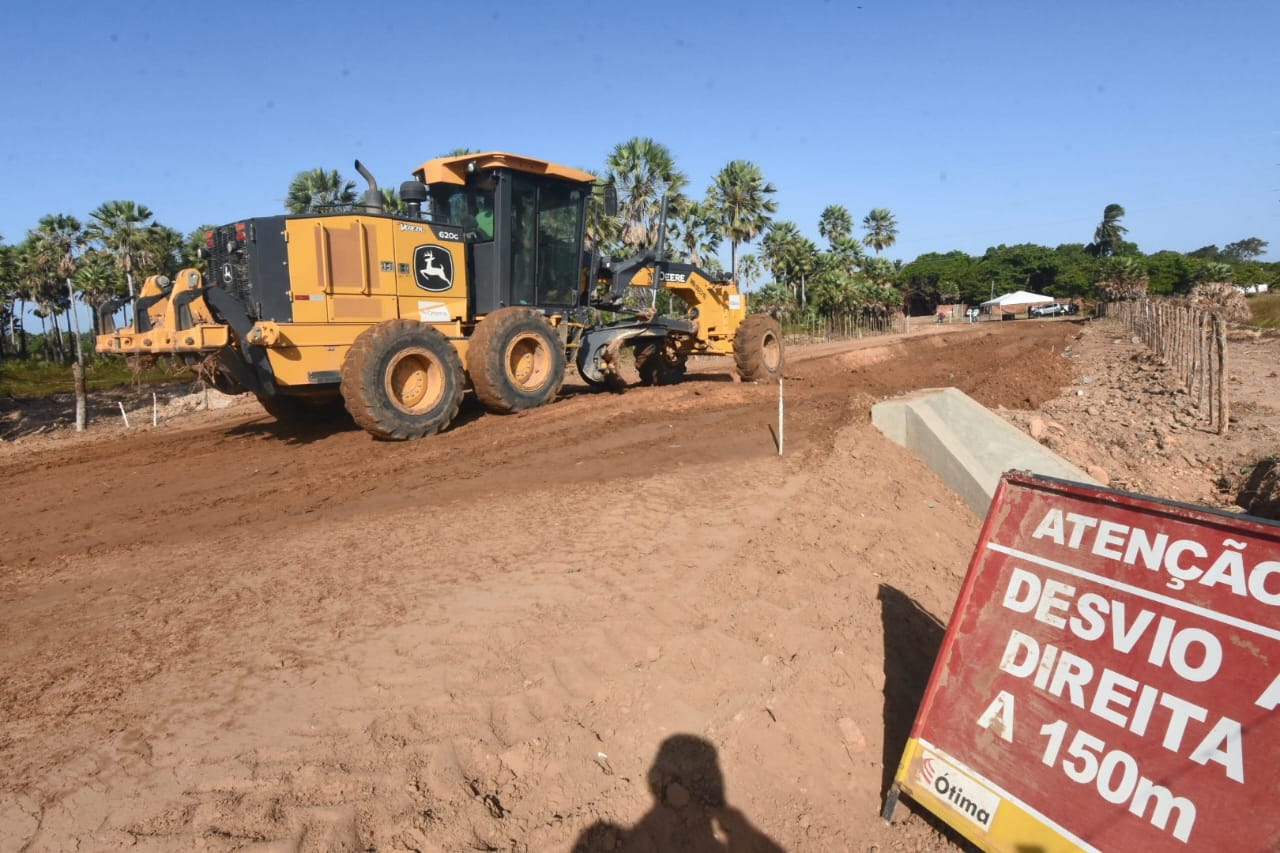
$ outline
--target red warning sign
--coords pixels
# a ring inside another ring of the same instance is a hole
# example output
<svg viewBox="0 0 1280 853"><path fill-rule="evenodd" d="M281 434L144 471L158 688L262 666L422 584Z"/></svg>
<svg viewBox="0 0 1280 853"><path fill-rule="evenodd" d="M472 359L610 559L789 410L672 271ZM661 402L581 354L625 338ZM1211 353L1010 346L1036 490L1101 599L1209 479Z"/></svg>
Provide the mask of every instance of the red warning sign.
<svg viewBox="0 0 1280 853"><path fill-rule="evenodd" d="M1273 850L1280 844L1280 734L1280 526L1265 521L1027 475L1006 474L995 495L896 780L899 787L987 850Z"/></svg>

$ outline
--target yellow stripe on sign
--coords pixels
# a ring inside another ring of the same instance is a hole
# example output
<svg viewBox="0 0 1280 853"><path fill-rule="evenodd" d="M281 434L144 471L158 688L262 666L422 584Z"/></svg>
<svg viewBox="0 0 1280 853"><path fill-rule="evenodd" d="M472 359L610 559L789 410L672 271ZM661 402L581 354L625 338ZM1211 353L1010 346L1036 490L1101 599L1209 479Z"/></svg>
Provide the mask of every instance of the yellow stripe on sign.
<svg viewBox="0 0 1280 853"><path fill-rule="evenodd" d="M926 742L913 738L908 740L895 779L901 790L987 853L1019 853L1030 849L1042 853L1100 853L1096 849L1037 811L972 771L962 762Z"/></svg>

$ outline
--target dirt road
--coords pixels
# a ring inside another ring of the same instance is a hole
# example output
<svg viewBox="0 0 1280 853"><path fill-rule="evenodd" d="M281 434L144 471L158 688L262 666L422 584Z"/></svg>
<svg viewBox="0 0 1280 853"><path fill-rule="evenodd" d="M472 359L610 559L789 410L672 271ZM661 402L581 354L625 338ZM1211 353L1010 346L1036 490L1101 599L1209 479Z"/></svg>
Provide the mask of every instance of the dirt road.
<svg viewBox="0 0 1280 853"><path fill-rule="evenodd" d="M556 404L515 417L467 415L448 433L415 443L378 443L350 426L292 434L250 405L104 440L42 443L0 456L7 505L0 523L0 850L531 850L607 849L638 821L652 838L731 838L796 850L933 850L953 845L925 816L903 807L890 827L877 814L976 538L979 520L918 461L869 426L875 399L920 387L955 385L989 406L1035 408L1072 380L1062 348L1080 330L1069 323L1016 323L790 353L785 457L774 446L777 387L736 384L706 372L681 385L602 396L571 387Z"/></svg>

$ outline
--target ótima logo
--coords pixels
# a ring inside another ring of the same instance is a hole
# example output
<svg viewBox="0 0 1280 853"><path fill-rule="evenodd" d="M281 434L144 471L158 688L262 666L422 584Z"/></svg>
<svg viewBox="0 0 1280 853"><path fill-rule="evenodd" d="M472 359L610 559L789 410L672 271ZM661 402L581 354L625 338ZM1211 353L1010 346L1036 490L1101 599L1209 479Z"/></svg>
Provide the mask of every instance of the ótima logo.
<svg viewBox="0 0 1280 853"><path fill-rule="evenodd" d="M429 244L416 247L414 251L414 267L415 283L422 289L433 292L447 291L452 288L454 273L452 255L447 249L438 245Z"/></svg>
<svg viewBox="0 0 1280 853"><path fill-rule="evenodd" d="M917 777L926 789L952 809L984 829L989 829L1001 799L970 774L963 771L941 758L926 751L921 762Z"/></svg>

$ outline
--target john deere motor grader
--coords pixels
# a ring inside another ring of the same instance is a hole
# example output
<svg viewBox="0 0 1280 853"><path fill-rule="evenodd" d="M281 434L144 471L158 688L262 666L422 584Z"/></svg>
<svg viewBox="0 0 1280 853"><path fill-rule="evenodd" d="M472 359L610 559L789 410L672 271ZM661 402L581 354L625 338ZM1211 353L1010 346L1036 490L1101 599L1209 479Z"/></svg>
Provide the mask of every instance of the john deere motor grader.
<svg viewBox="0 0 1280 853"><path fill-rule="evenodd" d="M783 345L777 322L765 315L747 315L745 299L732 281L715 279L694 266L661 261L661 250L614 263L583 252L585 211L596 178L590 173L530 158L495 152L429 160L399 190L408 210L402 215L385 214L376 182L357 160L356 167L369 183L364 205L356 212L262 217L240 221L205 233L206 275L184 268L173 281L153 275L133 300L133 324L98 336L97 351L132 356L173 356L201 369L216 387L228 393L252 392L277 419L303 421L342 403L358 425L381 439L409 439L439 432L451 423L468 388L489 411L507 413L543 405L556 397L571 359L588 385L619 387L618 358L622 346L633 348L642 383L659 384L679 379L690 354L732 355L744 380L775 380L783 365ZM660 317L624 306L626 288L656 283L678 295L689 306L686 317ZM588 326L593 307L622 319ZM103 308L104 325L119 305Z"/></svg>

